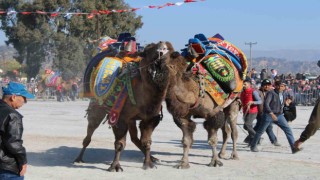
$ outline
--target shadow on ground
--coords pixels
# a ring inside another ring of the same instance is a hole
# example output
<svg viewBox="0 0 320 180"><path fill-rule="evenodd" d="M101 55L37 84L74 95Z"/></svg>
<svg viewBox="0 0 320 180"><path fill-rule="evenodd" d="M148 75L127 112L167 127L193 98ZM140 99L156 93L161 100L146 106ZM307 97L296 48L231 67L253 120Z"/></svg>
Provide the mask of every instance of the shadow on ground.
<svg viewBox="0 0 320 180"><path fill-rule="evenodd" d="M78 168L99 168L94 165L103 163L107 165L107 167L112 163L114 156L114 150L110 149L88 148L85 152L83 159L85 162L80 165L72 163L80 152L81 148L75 147L62 146L50 149L44 152L28 152L28 164L34 166L38 166L42 167L49 166L49 167L58 166ZM120 165L122 161L123 162L134 162L143 164L144 155L138 150L124 150L121 154ZM182 157L182 147L181 151L176 153L161 151L154 151L150 152L157 158L157 155L170 156L178 156L177 161ZM206 141L195 141L192 149L202 149L207 150L211 149ZM174 144L180 146L181 140L174 140L170 142L160 142L158 141L153 143L165 143ZM189 156L198 156L211 158L211 152L208 151L208 155L206 156L198 154L190 153ZM228 143L227 151L232 150L232 146ZM219 151L221 147L221 142L219 142L218 149ZM240 147L238 150L243 151ZM171 162L176 162L175 160Z"/></svg>

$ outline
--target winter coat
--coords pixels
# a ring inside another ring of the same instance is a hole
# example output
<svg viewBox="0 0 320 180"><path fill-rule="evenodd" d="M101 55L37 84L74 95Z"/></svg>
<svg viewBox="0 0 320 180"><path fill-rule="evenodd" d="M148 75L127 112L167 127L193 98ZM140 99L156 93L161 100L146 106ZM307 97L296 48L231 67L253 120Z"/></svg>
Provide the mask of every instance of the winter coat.
<svg viewBox="0 0 320 180"><path fill-rule="evenodd" d="M23 144L22 138L23 130L22 115L2 100L0 100L0 157L0 170L7 170L19 175L20 171L22 170L22 166L27 163L26 151L22 144Z"/></svg>

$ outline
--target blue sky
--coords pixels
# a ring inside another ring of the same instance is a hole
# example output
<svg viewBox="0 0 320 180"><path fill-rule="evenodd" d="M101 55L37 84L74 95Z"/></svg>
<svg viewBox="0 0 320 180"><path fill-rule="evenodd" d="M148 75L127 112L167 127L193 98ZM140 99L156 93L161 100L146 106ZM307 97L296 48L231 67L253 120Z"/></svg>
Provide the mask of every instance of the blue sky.
<svg viewBox="0 0 320 180"><path fill-rule="evenodd" d="M155 9L143 9L136 12L143 17L144 26L138 32L138 38L143 42L150 42L162 40L168 40L172 42L176 48L182 48L193 35L199 33L203 33L207 36L211 36L219 32L227 40L242 49L250 49L244 42L257 42L258 44L252 47L258 50L300 49L318 49L320 52L320 0L307 0L305 1L297 0L222 0L218 1L214 0L207 0L204 2L190 3L179 6L172 6L157 10ZM179 0L127 0L126 2L133 7L142 7L146 5L161 5L170 2L179 2Z"/></svg>
<svg viewBox="0 0 320 180"><path fill-rule="evenodd" d="M320 50L320 0L267 0L222 0L218 1L214 0L207 0L202 2L184 4L181 6L173 6L160 9L149 9L145 8L135 12L143 16L142 20L145 25L137 32L137 39L143 44L164 40L172 42L177 50L181 49L194 34L203 33L207 36L211 36L219 32L227 40L244 50L248 50L249 46L245 45L245 42L257 42L258 44L252 47L257 50L306 49L311 49ZM184 0L125 0L130 6L139 8L150 5L162 5L169 2L176 3ZM4 35L0 32L0 44L4 44Z"/></svg>

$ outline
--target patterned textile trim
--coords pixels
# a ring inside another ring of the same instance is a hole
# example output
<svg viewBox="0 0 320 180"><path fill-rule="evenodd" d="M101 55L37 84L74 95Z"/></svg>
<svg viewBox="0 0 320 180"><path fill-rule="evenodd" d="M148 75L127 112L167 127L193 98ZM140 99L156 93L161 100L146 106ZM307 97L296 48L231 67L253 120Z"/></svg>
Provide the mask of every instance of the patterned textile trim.
<svg viewBox="0 0 320 180"><path fill-rule="evenodd" d="M95 97L101 101L105 98L107 93L112 85L119 72L122 65L121 61L118 60L114 58L109 57L105 57L99 64L97 68L97 74L94 81L94 86L93 90Z"/></svg>
<svg viewBox="0 0 320 180"><path fill-rule="evenodd" d="M205 77L205 89L207 93L212 97L215 102L217 102L218 105L222 105L225 101L229 95L228 93L225 93L221 87L211 75L207 73Z"/></svg>
<svg viewBox="0 0 320 180"><path fill-rule="evenodd" d="M213 54L215 55L209 56L202 62L205 64L206 69L210 72L213 77L222 82L228 82L234 79L235 75L234 70L228 62L227 62L228 60L221 56L217 54Z"/></svg>
<svg viewBox="0 0 320 180"><path fill-rule="evenodd" d="M239 73L242 73L241 77L239 78L244 79L246 78L246 73L248 70L248 64L247 59L245 55L241 50L231 43L225 40L219 38L211 37L212 38L208 38L208 40L215 43L219 46L227 49L228 50L240 59L242 68L242 72Z"/></svg>
<svg viewBox="0 0 320 180"><path fill-rule="evenodd" d="M129 94L127 89L131 89L131 92L133 92L132 89L124 85L128 84L127 79L127 77L129 77L129 79L131 85L131 80L130 76L129 76L124 77L122 81L117 78L117 86L113 94L110 94L109 99L108 97L109 101L108 100L107 105L112 107L109 114L108 119L108 124L111 126L113 126L117 124L119 117L127 98ZM132 81L132 86L135 86L137 81L137 80L135 77Z"/></svg>

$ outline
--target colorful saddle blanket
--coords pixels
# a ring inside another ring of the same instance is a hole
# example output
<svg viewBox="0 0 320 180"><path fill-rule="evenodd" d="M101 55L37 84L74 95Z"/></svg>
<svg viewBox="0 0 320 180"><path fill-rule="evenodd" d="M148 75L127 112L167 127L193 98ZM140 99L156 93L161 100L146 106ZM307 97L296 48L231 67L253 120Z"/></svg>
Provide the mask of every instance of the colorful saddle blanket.
<svg viewBox="0 0 320 180"><path fill-rule="evenodd" d="M135 77L138 75L138 62L141 60L140 57L134 56L137 49L137 45L139 45L131 35L130 33L121 33L115 43L113 39L108 39L104 45L109 48L105 50L101 49L102 51L93 58L91 60L87 66L83 80L83 97L93 97L98 100L99 105L103 105L107 106L109 124L114 125L116 124L122 109L128 97L133 105L135 102L133 91L133 87L136 81Z"/></svg>
<svg viewBox="0 0 320 180"><path fill-rule="evenodd" d="M111 126L116 125L121 111L128 96L132 104L136 104L134 97L133 88L136 83L136 78L138 74L138 62L131 62L124 64L122 59L120 59L113 57L105 57L92 72L91 76L90 85L90 89L92 93L97 101L99 105L103 105L107 107L108 122Z"/></svg>
<svg viewBox="0 0 320 180"><path fill-rule="evenodd" d="M192 57L196 57L193 59L193 63L204 68L208 73L204 73L205 75L205 90L219 105L223 105L228 98L232 95L234 98L234 93L241 92L243 84L243 80L245 79L247 71L247 61L244 53L237 48L232 44L224 40L223 37L218 34L213 37L208 39L202 34L197 34L193 38L189 40L188 47L182 50L182 55ZM196 53L190 55L191 53Z"/></svg>
<svg viewBox="0 0 320 180"><path fill-rule="evenodd" d="M48 74L45 78L45 82L46 86L50 87L57 86L57 82L60 76L60 73L56 73L52 74Z"/></svg>

